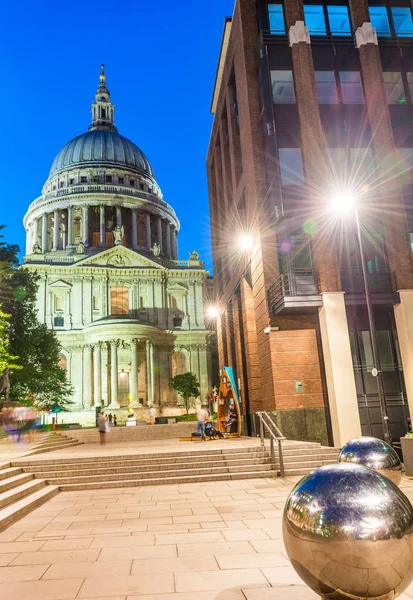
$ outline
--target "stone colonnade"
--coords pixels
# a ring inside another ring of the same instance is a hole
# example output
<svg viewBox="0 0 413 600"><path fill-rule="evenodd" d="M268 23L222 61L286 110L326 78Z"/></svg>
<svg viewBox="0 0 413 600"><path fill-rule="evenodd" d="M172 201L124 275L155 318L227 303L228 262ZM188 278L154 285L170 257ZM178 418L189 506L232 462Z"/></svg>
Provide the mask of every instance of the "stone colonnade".
<svg viewBox="0 0 413 600"><path fill-rule="evenodd" d="M160 254L174 260L178 259L177 236L176 226L167 219L143 210L116 207L116 218L112 228L107 227L106 204L98 205L82 205L80 215L78 206L76 218L74 218L74 207L57 208L33 219L27 226L26 254L31 254L36 250L33 245L37 244L42 253L52 252L73 247L77 242L82 241L85 246L97 246L103 249L113 245L113 239L109 245L106 236L113 231L114 227L121 227L127 222L131 224L130 239L132 249L143 249L150 250L155 241L160 247ZM99 209L99 229L92 238L90 227L90 209ZM138 221L144 229L144 239L139 244L138 235Z"/></svg>
<svg viewBox="0 0 413 600"><path fill-rule="evenodd" d="M120 364L119 349L129 353L127 364L129 368L126 374L129 378L129 393L132 398L132 406L136 408L139 404L138 399L138 350L145 349L146 376L145 374L146 403L151 405L154 401L154 377L153 344L149 339L143 342L134 337L129 343L116 339L94 343L88 343L76 348L72 348L72 351L82 351L82 388L83 408L86 409L95 406L105 406L112 409L121 408L118 396L118 378L123 369L119 368Z"/></svg>

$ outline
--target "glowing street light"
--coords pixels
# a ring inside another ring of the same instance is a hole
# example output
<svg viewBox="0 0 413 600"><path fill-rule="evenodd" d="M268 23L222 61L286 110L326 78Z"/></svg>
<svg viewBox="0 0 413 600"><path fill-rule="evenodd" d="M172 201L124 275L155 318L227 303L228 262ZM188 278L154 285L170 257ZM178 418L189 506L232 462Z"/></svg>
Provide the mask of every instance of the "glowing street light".
<svg viewBox="0 0 413 600"><path fill-rule="evenodd" d="M373 377L377 378L377 385L379 402L385 441L391 445L392 441L390 429L385 396L383 376L380 362L374 316L368 275L365 262L362 235L357 204L357 197L355 193L350 190L339 190L332 195L330 203L331 211L338 216L343 216L351 213L355 216L357 238L358 242L359 258L361 266L366 302L371 339L374 365L371 372Z"/></svg>
<svg viewBox="0 0 413 600"><path fill-rule="evenodd" d="M219 310L217 306L212 305L208 307L206 311L208 317L212 319L213 319L217 318L219 314Z"/></svg>
<svg viewBox="0 0 413 600"><path fill-rule="evenodd" d="M243 233L245 234L240 235L238 239L237 244L238 247L241 251L246 252L250 251L253 247L254 243L254 239L252 235L247 233Z"/></svg>

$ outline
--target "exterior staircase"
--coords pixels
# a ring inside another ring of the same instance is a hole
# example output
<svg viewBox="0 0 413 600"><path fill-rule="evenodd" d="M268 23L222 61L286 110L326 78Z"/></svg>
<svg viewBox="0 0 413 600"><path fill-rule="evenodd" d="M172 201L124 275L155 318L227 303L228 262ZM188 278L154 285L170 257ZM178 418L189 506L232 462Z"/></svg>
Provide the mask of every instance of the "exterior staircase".
<svg viewBox="0 0 413 600"><path fill-rule="evenodd" d="M47 485L45 480L36 478L32 473L25 473L22 468L16 467L12 467L8 464L0 466L0 532L51 498L59 492L59 487Z"/></svg>
<svg viewBox="0 0 413 600"><path fill-rule="evenodd" d="M62 434L58 432L52 432L44 434L38 434L39 438L37 442L32 446L26 455L27 456L48 452L60 449L64 449L72 446L76 446L82 444L83 442L75 440L66 434Z"/></svg>
<svg viewBox="0 0 413 600"><path fill-rule="evenodd" d="M119 455L93 457L29 460L20 460L13 462L14 466L21 468L25 473L29 473L64 491L143 486L152 485L201 482L269 477L278 475L277 458L275 468L272 464L268 450L258 446L214 450L209 445L200 451L172 452L153 454ZM303 475L322 465L336 462L339 450L332 448L326 448L314 443L285 442L283 452L286 476Z"/></svg>

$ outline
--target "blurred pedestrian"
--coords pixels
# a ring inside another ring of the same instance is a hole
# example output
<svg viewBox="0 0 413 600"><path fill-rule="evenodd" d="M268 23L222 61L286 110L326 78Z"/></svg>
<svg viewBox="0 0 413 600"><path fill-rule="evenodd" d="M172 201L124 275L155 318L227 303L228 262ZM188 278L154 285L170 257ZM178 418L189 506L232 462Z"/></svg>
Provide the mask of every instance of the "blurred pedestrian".
<svg viewBox="0 0 413 600"><path fill-rule="evenodd" d="M150 424L153 425L155 424L156 409L155 408L153 405L151 405L149 411L149 416Z"/></svg>
<svg viewBox="0 0 413 600"><path fill-rule="evenodd" d="M110 426L112 423L113 417L112 413L109 413L108 417L109 421Z"/></svg>
<svg viewBox="0 0 413 600"><path fill-rule="evenodd" d="M116 427L118 425L117 421L117 417L115 414L113 417L114 426Z"/></svg>
<svg viewBox="0 0 413 600"><path fill-rule="evenodd" d="M201 433L201 437L202 441L205 441L205 424L208 417L208 411L206 410L201 406L198 410L197 413L197 420L198 418L197 426L197 431Z"/></svg>
<svg viewBox="0 0 413 600"><path fill-rule="evenodd" d="M102 411L99 415L98 420L98 427L100 438L100 444L103 445L107 442L105 437L107 432L107 426L106 428L107 422L103 412Z"/></svg>

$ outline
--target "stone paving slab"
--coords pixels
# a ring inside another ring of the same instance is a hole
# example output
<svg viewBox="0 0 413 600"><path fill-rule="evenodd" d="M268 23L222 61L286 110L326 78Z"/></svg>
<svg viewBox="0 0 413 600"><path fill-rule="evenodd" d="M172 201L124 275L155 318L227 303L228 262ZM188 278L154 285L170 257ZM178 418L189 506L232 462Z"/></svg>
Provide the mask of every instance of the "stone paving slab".
<svg viewBox="0 0 413 600"><path fill-rule="evenodd" d="M319 598L300 579L290 564L282 540L282 511L285 500L298 478L271 479L213 482L207 485L187 484L128 489L94 490L63 493L53 498L0 535L0 600L151 600L315 600ZM402 489L413 500L413 481L403 478ZM399 598L405 600L413 600L413 584Z"/></svg>

